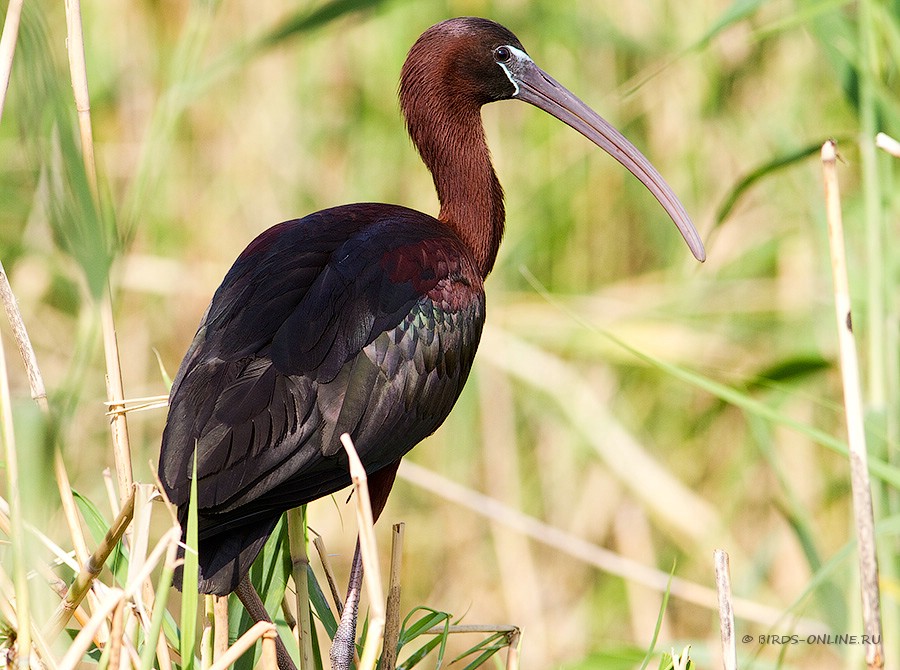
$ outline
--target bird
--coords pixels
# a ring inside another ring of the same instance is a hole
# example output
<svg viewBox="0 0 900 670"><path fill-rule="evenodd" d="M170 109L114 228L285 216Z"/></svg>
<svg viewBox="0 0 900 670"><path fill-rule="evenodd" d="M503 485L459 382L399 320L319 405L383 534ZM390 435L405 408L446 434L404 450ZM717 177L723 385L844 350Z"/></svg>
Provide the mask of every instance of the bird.
<svg viewBox="0 0 900 670"><path fill-rule="evenodd" d="M425 30L410 49L400 74L399 100L408 133L433 179L441 207L436 217L395 204L362 203L334 207L275 225L258 235L237 258L214 295L174 379L159 460L159 479L185 527L196 458L199 530L199 592L221 595L236 592L256 619L267 615L247 578L249 569L283 512L338 491L352 483L340 435L349 434L367 471L374 519L382 512L402 456L443 424L470 375L485 319L485 280L494 266L505 225L504 193L494 169L481 120L482 105L509 99L530 103L569 125L615 158L651 191L678 228L695 258L705 260L704 246L682 203L655 168L621 133L534 63L517 36L488 18L460 17L443 21ZM355 609L352 627L343 631L343 650L332 648L333 667L346 667L355 634ZM362 580L358 550L350 579ZM280 647L279 665L289 667Z"/></svg>

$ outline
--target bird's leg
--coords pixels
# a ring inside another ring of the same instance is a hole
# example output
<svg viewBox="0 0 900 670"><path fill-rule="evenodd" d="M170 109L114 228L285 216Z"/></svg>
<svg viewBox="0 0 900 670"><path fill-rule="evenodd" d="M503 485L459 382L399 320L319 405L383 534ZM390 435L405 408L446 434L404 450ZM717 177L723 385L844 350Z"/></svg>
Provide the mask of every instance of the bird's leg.
<svg viewBox="0 0 900 670"><path fill-rule="evenodd" d="M272 623L272 620L265 608L264 604L250 580L249 573L243 578L234 592L237 596L250 616L255 622L264 621ZM279 670L297 670L295 665L280 636L276 635L275 639L276 647L276 654Z"/></svg>
<svg viewBox="0 0 900 670"><path fill-rule="evenodd" d="M342 615L329 652L332 670L349 670L353 658L356 634L356 626L363 575L363 567L359 540L358 538L352 564L347 594ZM398 461L368 475L368 486L374 522L378 519L385 505L399 465Z"/></svg>
<svg viewBox="0 0 900 670"><path fill-rule="evenodd" d="M358 538L351 569L347 594L339 624L334 636L329 654L332 670L348 670L354 658L354 652L356 633L356 627L363 575L363 568L359 540Z"/></svg>

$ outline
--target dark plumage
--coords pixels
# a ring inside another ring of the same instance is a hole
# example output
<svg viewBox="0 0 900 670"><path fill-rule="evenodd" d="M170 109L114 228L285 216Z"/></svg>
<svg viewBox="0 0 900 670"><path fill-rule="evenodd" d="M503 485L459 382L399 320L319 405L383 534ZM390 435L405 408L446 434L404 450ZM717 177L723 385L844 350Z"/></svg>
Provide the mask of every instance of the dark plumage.
<svg viewBox="0 0 900 670"><path fill-rule="evenodd" d="M273 227L254 240L236 261L217 291L174 381L160 464L161 481L184 517L189 497L192 450L184 447L197 442L201 592L230 593L253 561L283 511L337 491L350 483L346 458L338 438L345 431L354 439L367 471L374 472L394 462L441 424L457 399L470 370L484 320L484 286L471 256L455 234L435 219L406 208L380 204L361 204L330 209Z"/></svg>

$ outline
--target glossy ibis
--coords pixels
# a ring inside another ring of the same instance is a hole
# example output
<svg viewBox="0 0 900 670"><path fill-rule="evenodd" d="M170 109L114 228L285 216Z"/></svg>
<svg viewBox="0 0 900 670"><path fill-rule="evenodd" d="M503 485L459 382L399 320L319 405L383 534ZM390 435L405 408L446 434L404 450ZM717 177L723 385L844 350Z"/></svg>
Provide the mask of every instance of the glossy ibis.
<svg viewBox="0 0 900 670"><path fill-rule="evenodd" d="M265 616L245 576L283 511L345 488L351 482L339 435L349 432L369 475L375 518L382 511L402 455L440 426L457 400L471 368L485 318L484 280L495 262L505 223L503 192L493 169L480 118L482 104L507 99L525 100L558 118L611 154L648 187L674 221L696 258L704 260L703 245L680 201L642 154L609 124L537 66L514 35L501 25L481 18L455 18L428 28L412 47L401 72L400 102L410 136L433 177L441 205L438 218L396 205L366 203L336 207L276 225L259 235L239 256L215 294L173 383L159 466L159 476L183 523L187 514L194 448L198 459L200 592L224 595L236 590L255 617ZM355 621L342 628L344 662L353 645ZM354 560L353 580L361 579L358 553Z"/></svg>

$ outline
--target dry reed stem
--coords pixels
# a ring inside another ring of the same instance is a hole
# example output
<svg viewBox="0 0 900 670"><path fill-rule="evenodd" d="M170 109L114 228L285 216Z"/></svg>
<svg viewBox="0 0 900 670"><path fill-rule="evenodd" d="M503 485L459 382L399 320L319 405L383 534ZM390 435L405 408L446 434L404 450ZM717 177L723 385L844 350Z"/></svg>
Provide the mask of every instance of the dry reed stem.
<svg viewBox="0 0 900 670"><path fill-rule="evenodd" d="M885 133L881 132L876 135L876 147L879 148L895 157L900 158L900 142Z"/></svg>
<svg viewBox="0 0 900 670"><path fill-rule="evenodd" d="M224 597L214 596L214 608L215 622L214 635L213 656L214 662L219 660L227 651L228 647L228 596Z"/></svg>
<svg viewBox="0 0 900 670"><path fill-rule="evenodd" d="M46 635L51 640L55 639L65 626L74 611L90 589L93 582L100 573L107 559L121 538L131 521L134 511L135 490L133 489L118 517L116 518L103 540L76 577L68 591L66 598L59 606L46 628ZM146 572L146 564L139 573Z"/></svg>
<svg viewBox="0 0 900 670"><path fill-rule="evenodd" d="M241 656L252 648L258 640L267 633L271 632L277 635L277 630L275 624L261 620L249 629L230 647L219 657L211 667L210 670L225 670L236 662Z"/></svg>
<svg viewBox="0 0 900 670"><path fill-rule="evenodd" d="M834 291L836 321L838 333L845 412L848 436L852 498L857 537L864 630L867 637L866 662L869 668L880 668L884 665L878 572L873 504L868 470L863 405L855 340L852 329L851 307L836 162L837 155L835 142L830 140L822 146L823 173Z"/></svg>
<svg viewBox="0 0 900 670"><path fill-rule="evenodd" d="M207 670L212 665L214 656L213 645L215 625L214 600L215 596L206 594L203 598L204 604L204 612L200 648L200 664L201 670Z"/></svg>
<svg viewBox="0 0 900 670"><path fill-rule="evenodd" d="M30 664L31 646L31 630L30 600L27 581L24 525L19 487L18 462L13 421L12 406L9 387L4 347L0 337L0 418L2 439L5 457L5 465L10 512L10 541L12 546L13 578L18 618L16 667L21 668L28 668Z"/></svg>
<svg viewBox="0 0 900 670"><path fill-rule="evenodd" d="M133 481L130 445L126 415L124 411L124 388L121 370L118 346L113 314L112 301L108 283L100 304L104 346L107 370L107 391L110 404L110 426L112 432L119 497L120 501L125 499Z"/></svg>
<svg viewBox="0 0 900 670"><path fill-rule="evenodd" d="M714 553L715 572L719 606L719 614L723 656L723 666L725 670L737 670L736 651L736 646L734 634L735 624L732 602L732 596L729 565L729 555L723 550L717 549Z"/></svg>
<svg viewBox="0 0 900 670"><path fill-rule="evenodd" d="M519 647L521 639L521 632L518 628L508 635L508 652L507 657L506 670L519 670L519 658L520 656Z"/></svg>
<svg viewBox="0 0 900 670"><path fill-rule="evenodd" d="M314 538L313 543L319 556L326 578L333 601L334 601L338 620L341 616L343 611L343 602L340 596L334 572L323 539L318 535Z"/></svg>
<svg viewBox="0 0 900 670"><path fill-rule="evenodd" d="M132 525L134 532L134 541L131 547L128 576L132 575L143 565L146 558L151 529L153 502L156 497L156 489L152 484L135 484L136 489L134 518ZM156 597L153 583L149 577L144 582L140 594L135 603L137 611L145 630L149 630L151 618L147 611L152 611Z"/></svg>
<svg viewBox="0 0 900 670"><path fill-rule="evenodd" d="M115 481L113 479L112 474L109 468L105 468L103 471L103 475L104 485L107 496L107 500L109 504L112 515L117 516L120 510L120 502L118 498Z"/></svg>
<svg viewBox="0 0 900 670"><path fill-rule="evenodd" d="M112 588L102 600L99 607L85 626L81 630L69 647L59 664L58 670L74 670L90 647L94 637L101 624L105 624L106 619L119 604L125 600L127 592L118 588Z"/></svg>
<svg viewBox="0 0 900 670"><path fill-rule="evenodd" d="M125 602L120 600L113 612L111 632L109 642L108 670L120 670L121 654L123 638L125 633L124 626L124 612Z"/></svg>
<svg viewBox="0 0 900 670"><path fill-rule="evenodd" d="M274 628L263 633L261 648L261 654L258 667L264 670L278 670L278 666L276 648L276 643L277 633Z"/></svg>
<svg viewBox="0 0 900 670"><path fill-rule="evenodd" d="M404 459L399 467L398 476L408 482L458 504L481 516L505 525L537 541L592 565L608 573L646 585L661 592L668 588L671 595L712 610L717 607L717 595L714 589L677 577L670 578L669 574L628 559L523 513L481 493L463 486L412 462ZM784 623L785 615L778 609L744 599L734 599L735 608L741 618L768 626ZM808 619L795 619L795 630L808 634L828 633L829 628L821 622Z"/></svg>
<svg viewBox="0 0 900 670"><path fill-rule="evenodd" d="M168 406L168 395L155 395L137 398L129 398L123 399L121 403L114 403L110 401L103 402L107 407L111 407L115 405L121 404L120 409L109 409L106 413L107 416L113 416L118 413L125 413L125 414L158 409L163 408Z"/></svg>
<svg viewBox="0 0 900 670"><path fill-rule="evenodd" d="M13 629L17 629L17 615L13 606L14 588L12 582L6 573L2 563L0 563L0 615Z"/></svg>
<svg viewBox="0 0 900 670"><path fill-rule="evenodd" d="M47 642L41 633L36 622L32 619L32 640L34 647L38 653L38 658L33 657L31 667L40 670L57 670L58 666Z"/></svg>
<svg viewBox="0 0 900 670"><path fill-rule="evenodd" d="M27 330L2 262L0 262L0 299L3 303L14 337L17 346L24 362L32 397L45 412L48 408L46 391L37 361L35 352L30 340Z"/></svg>
<svg viewBox="0 0 900 670"><path fill-rule="evenodd" d="M517 626L500 624L499 625L485 624L460 624L447 626L441 625L437 625L425 630L424 634L436 635L449 634L469 634L474 633L491 634L502 633L511 636L521 631Z"/></svg>
<svg viewBox="0 0 900 670"><path fill-rule="evenodd" d="M288 591L286 590L281 603L281 611L286 625L293 631L298 624L297 620L291 607L288 595Z"/></svg>
<svg viewBox="0 0 900 670"><path fill-rule="evenodd" d="M133 482L131 455L126 416L124 412L124 387L114 321L110 286L107 279L99 305L107 371L107 391L110 409L114 413L110 420L114 449L119 498L123 502L130 494ZM67 43L70 71L80 131L82 156L95 205L99 211L99 199L90 112L90 100L85 59L80 0L66 0L67 30Z"/></svg>
<svg viewBox="0 0 900 670"><path fill-rule="evenodd" d="M3 28L2 36L0 36L0 118L1 120L5 104L5 99L10 80L13 60L23 4L23 0L10 0L8 6Z"/></svg>
<svg viewBox="0 0 900 670"><path fill-rule="evenodd" d="M90 555L81 525L80 520L71 487L61 449L57 447L54 451L54 471L58 489L60 494L64 515L77 560L81 565L85 565Z"/></svg>
<svg viewBox="0 0 900 670"><path fill-rule="evenodd" d="M292 575L296 590L297 624L296 632L300 659L299 670L313 670L313 653L311 631L312 624L310 615L309 598L308 568L309 564L305 527L304 513L301 508L295 508L288 511L287 516Z"/></svg>
<svg viewBox="0 0 900 670"><path fill-rule="evenodd" d="M381 660L381 667L392 670L395 666L397 659L397 647L400 635L401 625L400 599L401 595L401 585L400 576L402 564L402 555L405 524L399 523L392 526L392 539L389 583L385 619L384 639Z"/></svg>
<svg viewBox="0 0 900 670"><path fill-rule="evenodd" d="M342 444L348 456L350 472L357 498L357 516L359 540L365 581L369 592L370 614L368 630L362 657L357 666L358 670L374 670L377 660L378 647L381 642L385 624L384 597L378 561L373 515L367 485L367 475L349 435L345 433L340 436Z"/></svg>

